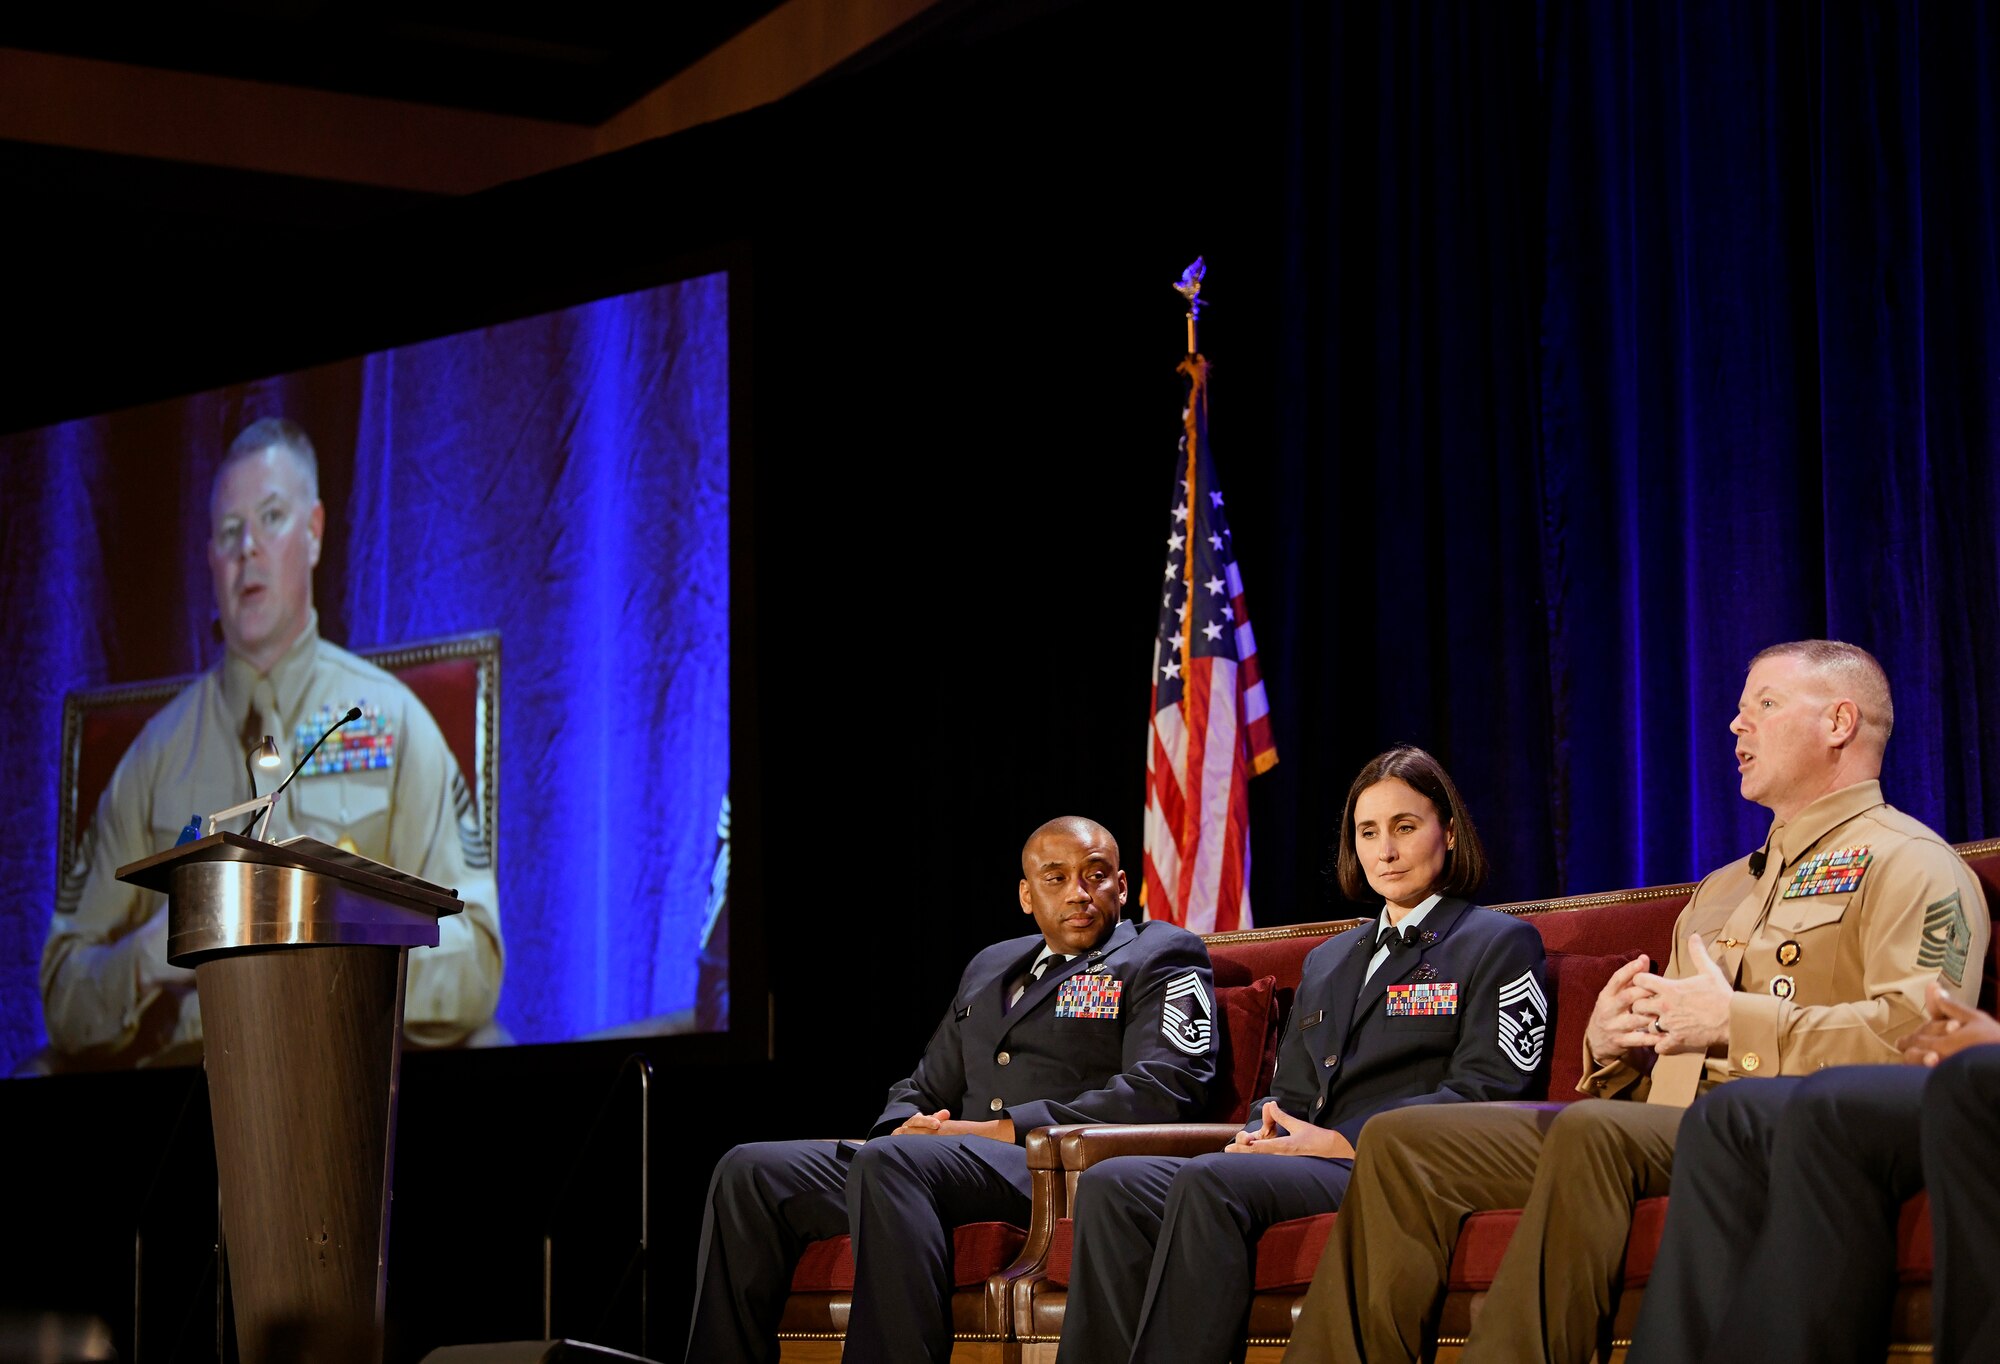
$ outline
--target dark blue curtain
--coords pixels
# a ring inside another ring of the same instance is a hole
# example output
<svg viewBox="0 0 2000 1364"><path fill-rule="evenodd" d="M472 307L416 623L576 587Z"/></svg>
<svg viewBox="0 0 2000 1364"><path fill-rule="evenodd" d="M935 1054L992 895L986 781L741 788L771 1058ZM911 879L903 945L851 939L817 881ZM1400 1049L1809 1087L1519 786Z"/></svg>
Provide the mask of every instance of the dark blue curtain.
<svg viewBox="0 0 2000 1364"><path fill-rule="evenodd" d="M509 960L500 1018L521 1040L555 1041L692 1007L722 799L729 788L729 344L726 276L716 275L374 356L363 363L343 598L352 637L382 643L484 627L501 630L503 658L499 872Z"/></svg>
<svg viewBox="0 0 2000 1364"><path fill-rule="evenodd" d="M0 840L0 1063L9 1064L42 1042L37 964L55 893L56 794L63 697L72 688L194 673L221 657L204 539L212 474L233 433L260 415L288 414L308 429L318 447L328 535L315 583L322 634L357 649L497 628L502 639L498 877L507 964L498 1017L519 1041L560 1040L686 1009L693 1004L719 810L730 782L729 278L716 274L380 354L0 440L0 680L12 717L0 730L7 839Z"/></svg>
<svg viewBox="0 0 2000 1364"><path fill-rule="evenodd" d="M1738 799L1728 725L1749 655L1780 639L1829 634L1876 651L1896 687L1897 721L1884 778L1890 800L1957 840L2000 832L1995 600L2000 593L2000 31L1982 4L1549 3L1538 6L1297 6L1292 18L1278 486L1272 505L1292 573L1290 593L1260 592L1285 625L1266 635L1280 748L1303 757L1253 787L1259 825L1285 846L1267 871L1308 883L1328 837L1299 813L1338 811L1347 777L1371 751L1400 738L1431 745L1456 772L1496 854L1495 899L1689 878L1754 846L1769 816Z"/></svg>

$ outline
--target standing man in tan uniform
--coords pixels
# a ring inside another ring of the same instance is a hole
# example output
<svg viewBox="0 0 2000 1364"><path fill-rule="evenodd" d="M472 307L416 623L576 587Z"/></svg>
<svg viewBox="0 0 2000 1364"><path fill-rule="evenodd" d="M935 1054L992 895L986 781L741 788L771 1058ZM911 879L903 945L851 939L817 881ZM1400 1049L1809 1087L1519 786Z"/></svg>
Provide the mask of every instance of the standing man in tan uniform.
<svg viewBox="0 0 2000 1364"><path fill-rule="evenodd" d="M1834 641L1802 641L1768 648L1753 659L1732 728L1744 797L1772 809L1773 826L1761 850L1706 877L1676 923L1672 959L1660 975L1642 957L1617 971L1598 998L1587 1028L1583 1099L1559 1110L1492 1104L1402 1110L1373 1119L1338 1222L1285 1357L1289 1361L1417 1359L1436 1317L1459 1224L1473 1210L1524 1208L1465 1352L1467 1361L1591 1360L1612 1315L1633 1204L1667 1192L1682 1111L1703 1090L1725 1082L1810 1073L1827 1065L1898 1060L1898 1042L1924 1021L1926 987L1935 982L1963 1003L1976 1000L1990 925L1976 878L1940 836L1884 803L1877 778L1894 717L1887 677L1866 650Z"/></svg>
<svg viewBox="0 0 2000 1364"><path fill-rule="evenodd" d="M396 678L319 637L311 585L325 527L313 447L305 432L289 421L265 418L238 435L214 478L208 555L226 648L225 658L156 713L119 762L63 882L40 964L44 1016L51 1044L70 1064L132 1066L197 1060L202 1033L193 972L166 962L166 897L116 881L116 868L172 846L188 818L234 805L248 794L244 754L266 734L276 736L286 772L335 717L360 704L365 716L330 739L280 800L267 837L308 834L456 890L466 910L440 921L440 945L411 953L406 992L406 1036L419 1046L460 1043L492 1022L504 963L492 860L472 796L432 715Z"/></svg>

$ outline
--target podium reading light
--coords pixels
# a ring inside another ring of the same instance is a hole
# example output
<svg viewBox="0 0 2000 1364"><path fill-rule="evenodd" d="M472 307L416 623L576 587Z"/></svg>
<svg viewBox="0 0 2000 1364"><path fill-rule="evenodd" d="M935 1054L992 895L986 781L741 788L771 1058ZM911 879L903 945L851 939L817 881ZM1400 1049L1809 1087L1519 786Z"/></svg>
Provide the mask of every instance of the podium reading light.
<svg viewBox="0 0 2000 1364"><path fill-rule="evenodd" d="M282 766L282 758L276 746L273 736L266 734L249 757L255 768L273 771ZM253 798L256 793L255 774L252 770L251 791ZM266 823L269 818L269 806L265 814ZM272 793L272 802L275 803L276 793Z"/></svg>
<svg viewBox="0 0 2000 1364"><path fill-rule="evenodd" d="M254 764L255 768L274 770L282 765L282 759L275 743L274 737L266 734L261 741L246 757L246 762ZM253 769L251 776L254 795L255 775Z"/></svg>
<svg viewBox="0 0 2000 1364"><path fill-rule="evenodd" d="M258 745L246 751L245 760L251 795L250 800L209 816L206 822L206 832L212 834L218 821L244 813L267 812L275 799L276 791L267 796L257 795L256 768L274 770L283 763L272 736L266 734ZM197 837L201 831L198 818L184 831L180 843L188 842L191 831Z"/></svg>

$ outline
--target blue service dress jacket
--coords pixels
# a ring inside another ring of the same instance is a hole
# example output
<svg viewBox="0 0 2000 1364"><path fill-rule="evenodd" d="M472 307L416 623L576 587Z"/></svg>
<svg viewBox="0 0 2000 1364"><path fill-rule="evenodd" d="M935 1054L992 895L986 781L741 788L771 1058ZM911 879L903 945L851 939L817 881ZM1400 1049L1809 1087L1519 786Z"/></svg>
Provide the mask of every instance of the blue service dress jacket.
<svg viewBox="0 0 2000 1364"><path fill-rule="evenodd" d="M968 1122L1011 1117L1018 1144L1037 1126L1083 1122L1144 1123L1186 1120L1203 1112L1221 1038L1209 957L1199 937L1173 924L1121 920L1101 945L1043 973L1010 1009L1005 996L1033 962L1044 940L1038 933L994 944L973 957L913 1074L890 1087L885 1108L869 1132L871 1138L891 1132L914 1114L945 1108Z"/></svg>
<svg viewBox="0 0 2000 1364"><path fill-rule="evenodd" d="M1364 986L1366 967L1376 950L1377 920L1330 940L1308 955L1282 1042L1271 1098L1288 1114L1336 1130L1356 1145L1366 1120L1380 1111L1417 1104L1521 1099L1545 1085L1553 1023L1541 935L1530 924L1502 913L1479 911L1462 899L1444 898L1423 919L1415 946L1390 955ZM1250 1114L1252 1128L1261 1121L1261 1099Z"/></svg>
<svg viewBox="0 0 2000 1364"><path fill-rule="evenodd" d="M1264 1101L1274 1100L1289 1117L1339 1131L1355 1145L1369 1116L1402 1105L1522 1098L1544 1081L1550 1025L1542 939L1532 925L1455 899L1441 899L1426 915L1409 947L1391 954L1364 985L1364 973L1377 947L1375 921L1323 943L1306 958L1281 1047L1272 1094L1251 1108L1250 1127L1260 1126ZM1221 1360L1238 1353L1254 1283L1254 1247L1263 1230L1277 1222L1336 1210L1344 1195L1353 1162L1334 1158L1217 1152L1193 1158L1130 1156L1104 1160L1082 1173L1073 1202L1075 1246L1059 1364L1105 1360Z"/></svg>

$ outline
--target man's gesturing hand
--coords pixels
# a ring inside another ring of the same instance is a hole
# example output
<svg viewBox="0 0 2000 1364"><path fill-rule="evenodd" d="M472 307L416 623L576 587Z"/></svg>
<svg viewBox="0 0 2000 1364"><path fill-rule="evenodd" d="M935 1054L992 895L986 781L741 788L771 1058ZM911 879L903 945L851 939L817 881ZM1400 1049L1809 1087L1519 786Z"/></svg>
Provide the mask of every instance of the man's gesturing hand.
<svg viewBox="0 0 2000 1364"><path fill-rule="evenodd" d="M1630 1032L1617 1040L1628 1049L1651 1045L1661 1055L1685 1052L1705 1052L1729 1039L1730 1000L1735 991L1698 933L1689 935L1686 945L1691 971L1677 980L1642 972L1634 978L1634 985L1647 993L1633 1003L1633 1012L1649 1023L1647 1030Z"/></svg>
<svg viewBox="0 0 2000 1364"><path fill-rule="evenodd" d="M1591 1056L1600 1063L1608 1063L1625 1058L1632 1045L1620 1039L1634 1035L1646 1027L1647 1021L1632 1012L1633 1003L1648 992L1633 984L1634 977L1649 967L1649 958L1643 954L1617 969L1600 992L1586 1028L1586 1043ZM1642 1045L1651 1046L1649 1037Z"/></svg>

